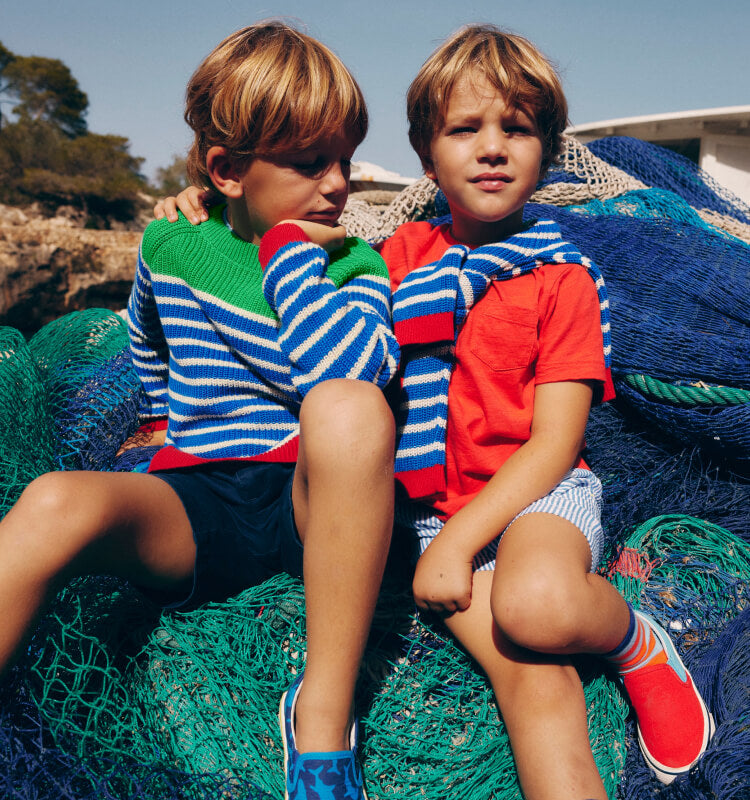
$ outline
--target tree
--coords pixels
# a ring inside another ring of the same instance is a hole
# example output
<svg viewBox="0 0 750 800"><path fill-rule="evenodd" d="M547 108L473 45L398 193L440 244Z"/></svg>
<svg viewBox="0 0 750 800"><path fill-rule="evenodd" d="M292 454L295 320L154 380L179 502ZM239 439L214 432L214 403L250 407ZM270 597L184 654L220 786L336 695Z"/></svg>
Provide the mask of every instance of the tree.
<svg viewBox="0 0 750 800"><path fill-rule="evenodd" d="M72 138L85 134L87 130L85 116L88 106L88 99L66 65L59 60L33 56L16 56L0 43L0 93L13 102L12 111L20 119L44 120L56 127L66 136Z"/></svg>
<svg viewBox="0 0 750 800"><path fill-rule="evenodd" d="M0 43L0 100L12 104L13 118L0 118L0 202L15 203L40 202L50 210L62 204L72 205L85 211L91 223L107 225L112 219L126 221L135 218L140 194L147 186L140 169L143 160L129 155L127 138L88 133L84 116L88 105L88 99L66 65L58 60L34 56L28 57L15 55Z"/></svg>
<svg viewBox="0 0 750 800"><path fill-rule="evenodd" d="M157 180L155 185L156 193L162 196L176 195L189 184L186 171L186 158L181 156L175 155L171 163L166 167L158 168L156 175Z"/></svg>
<svg viewBox="0 0 750 800"><path fill-rule="evenodd" d="M17 57L0 42L0 128L2 125L2 98L6 93L8 89L8 79L4 74L7 66Z"/></svg>

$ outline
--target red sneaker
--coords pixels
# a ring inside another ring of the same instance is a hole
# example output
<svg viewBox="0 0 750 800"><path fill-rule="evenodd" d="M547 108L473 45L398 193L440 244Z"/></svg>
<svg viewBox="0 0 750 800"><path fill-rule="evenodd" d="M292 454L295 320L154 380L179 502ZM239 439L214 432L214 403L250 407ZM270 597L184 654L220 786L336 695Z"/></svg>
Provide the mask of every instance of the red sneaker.
<svg viewBox="0 0 750 800"><path fill-rule="evenodd" d="M623 683L637 718L639 746L647 762L662 784L670 784L677 775L688 771L706 749L714 731L713 719L667 634L653 619L639 611L633 612L650 627L661 643L667 656L667 662L637 669L622 676Z"/></svg>

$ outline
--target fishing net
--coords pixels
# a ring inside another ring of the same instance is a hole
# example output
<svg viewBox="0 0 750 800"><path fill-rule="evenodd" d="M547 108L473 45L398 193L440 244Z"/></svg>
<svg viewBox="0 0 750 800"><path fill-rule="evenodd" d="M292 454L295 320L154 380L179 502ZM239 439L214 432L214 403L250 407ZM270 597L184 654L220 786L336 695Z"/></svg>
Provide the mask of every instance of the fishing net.
<svg viewBox="0 0 750 800"><path fill-rule="evenodd" d="M47 404L47 396L34 359L22 335L15 329L8 327L0 327L0 519L11 508L27 484L36 477L56 467L53 430Z"/></svg>
<svg viewBox="0 0 750 800"><path fill-rule="evenodd" d="M141 386L130 360L127 326L123 318L107 310L95 308L80 312L73 312L43 327L28 343L36 361L41 379L47 393L49 409L54 423L57 456L61 469L107 470L111 464L120 445L135 429Z"/></svg>
<svg viewBox="0 0 750 800"><path fill-rule="evenodd" d="M607 163L625 172L649 186L674 192L686 200L693 208L710 210L732 217L745 224L750 224L750 208L693 162L684 156L653 144L629 137L605 137L587 144L590 152Z"/></svg>
<svg viewBox="0 0 750 800"><path fill-rule="evenodd" d="M605 511L602 522L608 542L614 548L645 519L665 514L681 514L698 517L729 530L750 544L750 483L727 467L723 461L715 462L693 442L685 447L666 438L661 431L627 409L610 403L592 409L586 432L587 450L583 453L586 461L602 481Z"/></svg>
<svg viewBox="0 0 750 800"><path fill-rule="evenodd" d="M16 678L24 700L27 734L46 737L52 749L44 755L28 748L11 759L19 771L35 758L39 769L62 769L59 777L87 797L112 777L111 769L101 774L102 765L112 765L122 797L156 797L144 792L153 776L163 772L163 785L177 787L181 775L190 797L215 797L191 776L204 775L211 791L220 778L227 797L279 797L283 791L282 753L277 721L278 699L305 660L304 594L300 583L284 575L220 604L210 604L191 613L158 616L136 593L116 581L100 578L83 580L65 590L38 630L28 652L28 679ZM456 791L469 800L490 797L521 798L508 741L489 687L470 661L437 624L418 617L403 585L391 583L385 590L377 611L356 698L361 719L363 767L370 797L437 798ZM625 728L628 708L617 686L606 677L599 662L589 661L580 666L587 704L592 749L609 791L613 793L625 759ZM72 755L78 767L68 775Z"/></svg>
<svg viewBox="0 0 750 800"><path fill-rule="evenodd" d="M678 220L609 215L587 215L556 207L529 204L529 215L551 217L559 223L564 237L573 241L602 268L610 298L612 325L613 371L619 396L664 431L685 441L699 441L704 447L746 469L750 454L750 333L750 294L747 290L750 247L742 242Z"/></svg>
<svg viewBox="0 0 750 800"><path fill-rule="evenodd" d="M629 725L628 754L621 789L621 797L631 800L653 797L698 800L708 797L742 800L750 795L750 623L750 547L726 530L694 518L667 515L647 521L625 539L617 558L611 563L608 574L615 586L636 606L645 609L665 625L713 713L717 731L705 755L688 775L678 777L666 790L647 769L638 754L633 724Z"/></svg>
<svg viewBox="0 0 750 800"><path fill-rule="evenodd" d="M665 151L624 144L588 148L569 138L562 159L539 186L529 213L557 219L565 235L602 266L613 309L614 370L619 400L591 411L585 457L603 481L608 556L603 569L632 602L650 610L666 624L714 712L718 729L708 753L689 774L662 788L644 766L624 697L595 658L577 662L585 690L592 748L610 797L631 800L652 797L731 800L750 798L750 723L748 583L749 579L748 389L748 221L740 205L714 186ZM0 793L11 798L115 798L125 800L280 797L282 756L276 719L278 699L303 661L305 646L304 594L298 581L281 576L226 601L183 614L163 614L125 583L101 576L78 580L58 595L16 664L0 684ZM390 576L378 608L357 691L364 770L370 798L520 798L506 733L486 681L436 620L418 615L409 596L407 575ZM0 329L0 515L4 514L30 480L49 469L143 470L155 451L145 446L114 455L135 426L139 387L129 361L124 321L99 310L63 317L27 342L13 329ZM425 178L390 201L355 199L347 209L349 232L377 242L402 223L448 213L444 197Z"/></svg>

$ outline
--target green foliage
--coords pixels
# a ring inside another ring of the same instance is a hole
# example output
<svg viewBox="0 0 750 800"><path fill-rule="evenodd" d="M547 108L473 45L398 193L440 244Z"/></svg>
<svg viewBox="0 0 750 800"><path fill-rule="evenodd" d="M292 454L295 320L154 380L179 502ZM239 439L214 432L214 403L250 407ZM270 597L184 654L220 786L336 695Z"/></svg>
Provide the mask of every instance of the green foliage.
<svg viewBox="0 0 750 800"><path fill-rule="evenodd" d="M156 175L157 180L155 185L156 193L161 196L176 195L189 184L189 182L186 171L186 157L175 155L172 161L167 167L158 168Z"/></svg>
<svg viewBox="0 0 750 800"><path fill-rule="evenodd" d="M88 99L66 65L55 59L15 55L0 43L0 101L12 104L13 119L0 117L0 202L14 204L38 201L51 209L62 204L85 210L93 224L101 224L113 219L126 221L135 218L140 194L146 185L140 169L143 160L129 155L127 139L119 136L88 133L84 117L88 106Z"/></svg>
<svg viewBox="0 0 750 800"><path fill-rule="evenodd" d="M18 119L46 120L67 136L74 137L85 134L87 129L84 117L88 106L88 99L66 65L59 60L35 56L17 56L0 44L0 93L14 103L12 110Z"/></svg>
<svg viewBox="0 0 750 800"><path fill-rule="evenodd" d="M145 188L145 182L139 171L142 159L129 155L127 138L117 136L87 133L72 139L66 137L48 121L21 118L18 122L7 125L0 131L0 201L9 203L38 202L51 208L61 205L71 205L83 210L96 221L133 219L137 211L139 193Z"/></svg>

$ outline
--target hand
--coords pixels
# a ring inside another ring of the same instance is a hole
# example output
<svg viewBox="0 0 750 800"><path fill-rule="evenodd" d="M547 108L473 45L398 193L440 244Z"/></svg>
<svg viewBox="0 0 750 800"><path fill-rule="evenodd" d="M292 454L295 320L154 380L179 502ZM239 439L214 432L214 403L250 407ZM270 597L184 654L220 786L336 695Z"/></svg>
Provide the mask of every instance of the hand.
<svg viewBox="0 0 750 800"><path fill-rule="evenodd" d="M305 220L301 220L287 219L277 224L291 223L296 225L302 229L312 242L321 246L329 253L336 251L344 245L346 235L346 231L343 225L330 226L322 223Z"/></svg>
<svg viewBox="0 0 750 800"><path fill-rule="evenodd" d="M423 609L449 615L457 611L464 611L470 606L473 574L473 556L468 556L455 546L449 537L443 537L444 529L429 545L418 561L412 586L416 604Z"/></svg>
<svg viewBox="0 0 750 800"><path fill-rule="evenodd" d="M207 206L213 201L213 194L209 191L192 185L181 191L176 197L169 196L159 201L154 208L154 215L157 220L165 217L171 222L175 222L178 218L177 214L178 208L188 220L195 225L208 219Z"/></svg>
<svg viewBox="0 0 750 800"><path fill-rule="evenodd" d="M166 437L166 429L155 430L152 426L142 426L139 430L123 442L115 455L118 457L128 450L137 447L141 447L157 445L163 445Z"/></svg>

